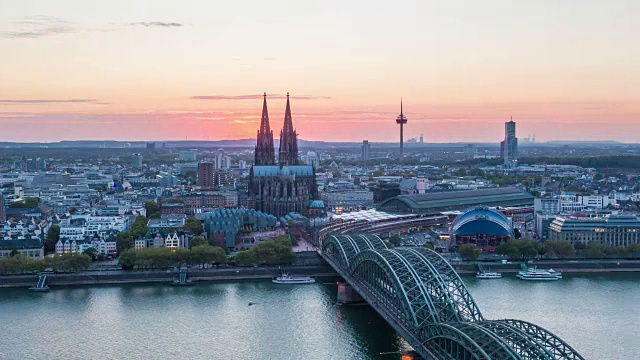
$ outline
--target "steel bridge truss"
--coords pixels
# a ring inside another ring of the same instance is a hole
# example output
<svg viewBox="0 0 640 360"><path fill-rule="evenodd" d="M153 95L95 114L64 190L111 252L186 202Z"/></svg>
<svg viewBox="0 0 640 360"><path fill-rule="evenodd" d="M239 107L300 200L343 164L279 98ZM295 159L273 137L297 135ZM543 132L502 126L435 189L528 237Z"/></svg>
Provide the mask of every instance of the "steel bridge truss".
<svg viewBox="0 0 640 360"><path fill-rule="evenodd" d="M488 320L483 317L478 307L459 276L447 261L434 251L424 248L389 249L377 235L332 235L323 240L322 253L346 280L359 291L360 295L381 314L388 315L399 328L410 335L407 340L422 357L446 360L471 359L501 360L506 359L585 359L560 338L539 326L519 320Z"/></svg>

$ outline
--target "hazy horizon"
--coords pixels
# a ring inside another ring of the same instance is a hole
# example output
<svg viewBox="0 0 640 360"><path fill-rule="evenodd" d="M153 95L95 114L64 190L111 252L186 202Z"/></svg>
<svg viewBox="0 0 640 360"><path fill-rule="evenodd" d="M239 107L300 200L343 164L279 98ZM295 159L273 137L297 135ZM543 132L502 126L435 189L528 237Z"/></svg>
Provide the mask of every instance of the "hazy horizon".
<svg viewBox="0 0 640 360"><path fill-rule="evenodd" d="M282 126L285 105L284 94L291 92L294 124L303 140L332 142L397 142L399 130L395 122L402 96L407 120L405 139L423 134L426 143L473 142L499 142L504 136L504 122L513 116L520 139L535 133L537 141L637 141L640 113L640 48L632 45L640 30L640 3L629 0L565 2L549 0L515 2L504 0L474 1L322 2L252 1L226 2L154 0L137 2L117 1L98 3L79 1L0 1L0 50L4 60L0 72L0 122L5 128L0 141L51 142L66 140L128 141L219 140L255 138L262 110L262 93L267 91L270 119L275 138Z"/></svg>
<svg viewBox="0 0 640 360"><path fill-rule="evenodd" d="M256 143L256 138L240 138L238 139L224 139L218 140L196 139L164 139L142 140L132 140L124 139L120 140L112 139L103 139L97 140L87 139L83 140L67 139L52 141L0 141L0 143L23 144L55 144L67 142L94 142L98 143L103 142L132 143L171 143L224 142L243 142L250 141ZM532 143L519 143L520 146L544 145L563 144L599 144L640 145L640 142L624 142L613 140L572 140L562 139L558 140L543 141ZM410 148L419 147L422 145L464 145L472 144L495 145L497 148L501 143L481 141L467 141L441 142L407 143L405 138L404 146ZM345 143L361 145L362 141L341 141L319 140L310 140L299 137L298 141L314 143L325 143L330 144ZM398 141L369 141L370 144L382 144L390 146L397 146ZM274 143L277 147L279 143L279 138L274 138Z"/></svg>

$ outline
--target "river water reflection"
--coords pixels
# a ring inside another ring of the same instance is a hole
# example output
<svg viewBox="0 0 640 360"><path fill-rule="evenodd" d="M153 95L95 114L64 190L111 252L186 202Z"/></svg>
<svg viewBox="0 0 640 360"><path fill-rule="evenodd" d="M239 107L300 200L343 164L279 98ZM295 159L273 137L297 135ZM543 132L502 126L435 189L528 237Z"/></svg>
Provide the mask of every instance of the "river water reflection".
<svg viewBox="0 0 640 360"><path fill-rule="evenodd" d="M342 307L335 305L336 287L333 283L302 286L276 286L267 281L229 283L201 283L194 287L180 288L161 285L139 285L61 288L45 294L28 293L25 289L0 289L0 322L2 329L0 340L0 359L241 359L245 360L280 359L399 359L398 355L383 355L379 353L399 351L406 348L404 341L368 306ZM486 318L516 318L536 323L561 336L588 359L639 359L640 349L637 308L640 303L640 274L608 274L592 276L568 276L557 282L534 283L508 278L497 280L479 281L473 278L463 278Z"/></svg>

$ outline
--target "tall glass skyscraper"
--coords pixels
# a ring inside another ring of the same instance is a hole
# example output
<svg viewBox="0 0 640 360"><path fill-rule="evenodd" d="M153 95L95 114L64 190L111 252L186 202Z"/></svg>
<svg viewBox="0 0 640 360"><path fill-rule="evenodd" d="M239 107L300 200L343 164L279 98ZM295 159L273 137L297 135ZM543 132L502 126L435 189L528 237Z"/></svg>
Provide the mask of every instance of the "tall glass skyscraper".
<svg viewBox="0 0 640 360"><path fill-rule="evenodd" d="M518 159L518 141L516 135L516 123L511 119L510 121L505 123L505 136L504 140L501 144L501 150L504 163L505 168L513 168L517 167Z"/></svg>
<svg viewBox="0 0 640 360"><path fill-rule="evenodd" d="M370 152L371 152L370 145L368 141L369 140L363 140L363 142L361 148L361 159L364 163L365 162L371 159Z"/></svg>

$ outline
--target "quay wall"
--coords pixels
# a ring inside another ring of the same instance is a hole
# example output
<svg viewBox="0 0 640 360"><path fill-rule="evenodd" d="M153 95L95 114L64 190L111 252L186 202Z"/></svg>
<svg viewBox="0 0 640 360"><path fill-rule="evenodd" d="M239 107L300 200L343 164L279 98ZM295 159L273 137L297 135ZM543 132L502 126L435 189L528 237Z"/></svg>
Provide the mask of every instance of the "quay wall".
<svg viewBox="0 0 640 360"><path fill-rule="evenodd" d="M91 270L74 273L60 273L48 275L48 285L53 286L70 286L137 283L170 283L174 275L172 270L164 269L160 270ZM640 260L546 260L527 263L529 267L537 266L542 269L552 268L557 271L576 274L584 273L629 272L640 272ZM189 269L189 277L195 281L236 281L258 279L268 279L280 275L282 270L278 267L260 267L256 268L238 267L224 267L203 269L194 267ZM285 267L292 274L319 277L336 277L340 276L324 260L317 252L296 253L296 259L292 265ZM520 262L514 262L505 264L498 262L482 262L474 263L463 262L451 264L459 274L474 274L481 268L486 271L495 271L508 274L520 272ZM37 283L38 276L34 274L26 275L10 275L0 276L0 288L17 287L31 287Z"/></svg>

